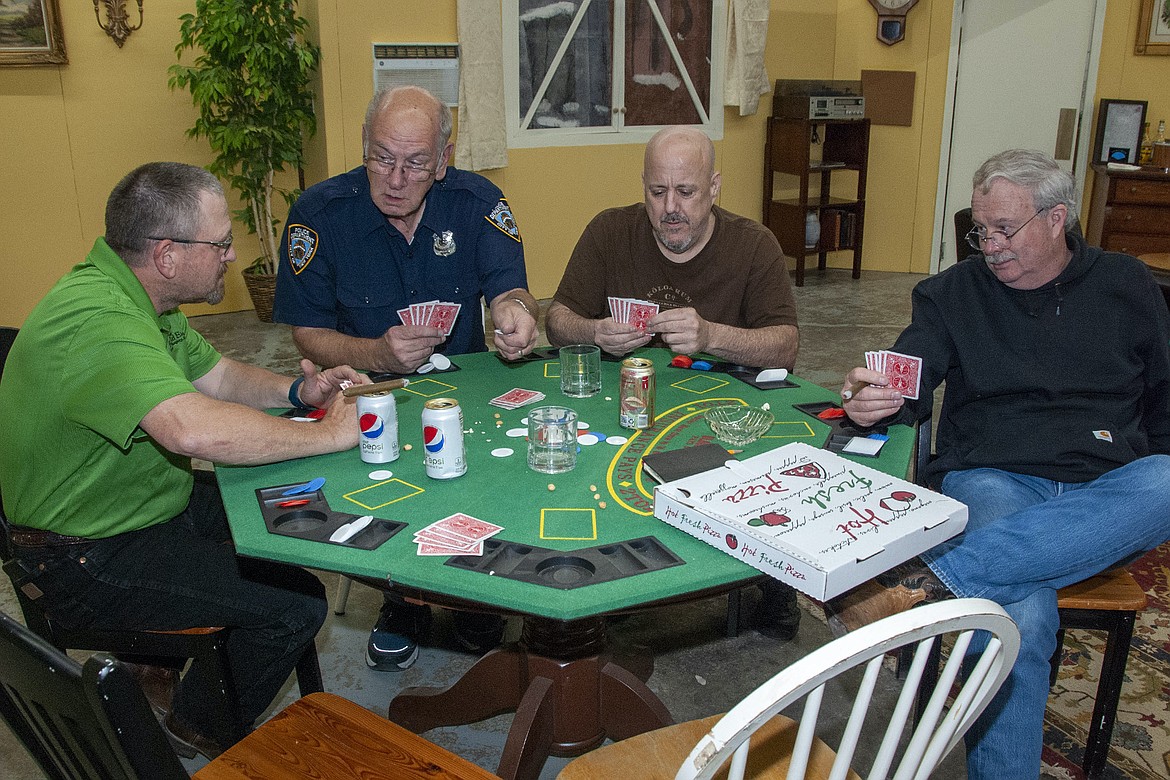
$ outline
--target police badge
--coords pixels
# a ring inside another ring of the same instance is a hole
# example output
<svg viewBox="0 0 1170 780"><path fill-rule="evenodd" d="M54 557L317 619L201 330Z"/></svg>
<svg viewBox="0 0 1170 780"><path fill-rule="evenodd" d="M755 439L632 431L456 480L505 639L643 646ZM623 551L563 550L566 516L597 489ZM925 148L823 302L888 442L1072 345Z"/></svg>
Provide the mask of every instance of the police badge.
<svg viewBox="0 0 1170 780"><path fill-rule="evenodd" d="M441 257L445 257L452 254L457 250L452 231L448 230L434 236L433 247L434 254Z"/></svg>
<svg viewBox="0 0 1170 780"><path fill-rule="evenodd" d="M309 263L315 254L318 243L318 234L310 228L301 224L293 224L288 227L287 252L290 263L295 273L299 274Z"/></svg>
<svg viewBox="0 0 1170 780"><path fill-rule="evenodd" d="M484 217L493 225L506 235L518 242L522 242L519 230L506 199L501 198L490 214Z"/></svg>

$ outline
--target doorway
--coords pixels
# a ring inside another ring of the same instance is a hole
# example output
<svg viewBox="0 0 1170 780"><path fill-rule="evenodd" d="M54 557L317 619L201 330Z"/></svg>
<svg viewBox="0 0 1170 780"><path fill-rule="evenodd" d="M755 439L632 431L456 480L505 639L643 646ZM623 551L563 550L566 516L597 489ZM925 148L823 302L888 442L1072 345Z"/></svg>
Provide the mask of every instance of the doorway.
<svg viewBox="0 0 1170 780"><path fill-rule="evenodd" d="M1008 148L1035 148L1054 155L1062 167L1074 174L1078 192L1082 192L1092 139L1091 121L1106 0L956 0L948 71L947 110L944 121L931 267L932 274L948 267L969 252L966 244L956 247L953 213L970 205L971 181L978 166L991 155Z"/></svg>

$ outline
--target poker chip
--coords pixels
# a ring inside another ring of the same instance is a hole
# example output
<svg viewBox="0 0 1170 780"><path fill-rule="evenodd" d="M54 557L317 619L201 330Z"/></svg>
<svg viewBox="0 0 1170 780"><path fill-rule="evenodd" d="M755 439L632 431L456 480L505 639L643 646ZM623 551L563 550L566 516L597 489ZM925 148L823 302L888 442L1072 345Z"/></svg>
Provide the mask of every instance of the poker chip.
<svg viewBox="0 0 1170 780"><path fill-rule="evenodd" d="M515 438L525 437L527 434L527 428L511 428L506 431L506 434L508 437Z"/></svg>
<svg viewBox="0 0 1170 780"><path fill-rule="evenodd" d="M577 425L578 430L588 430L590 427L589 423L585 422L579 421Z"/></svg>
<svg viewBox="0 0 1170 780"><path fill-rule="evenodd" d="M604 440L609 444L619 446L627 443L628 439L623 436L609 436Z"/></svg>
<svg viewBox="0 0 1170 780"><path fill-rule="evenodd" d="M579 436L578 437L578 442L583 445L590 446L597 444L599 440L594 434L584 434Z"/></svg>
<svg viewBox="0 0 1170 780"><path fill-rule="evenodd" d="M451 360L445 355L441 353L433 353L429 362L435 369L444 370L451 368Z"/></svg>
<svg viewBox="0 0 1170 780"><path fill-rule="evenodd" d="M368 477L372 480L379 481L389 479L393 476L393 472L389 470L376 470L369 473Z"/></svg>
<svg viewBox="0 0 1170 780"><path fill-rule="evenodd" d="M435 365L430 362L421 364L416 370L416 373L420 374L424 374L429 372L435 369Z"/></svg>
<svg viewBox="0 0 1170 780"><path fill-rule="evenodd" d="M593 431L592 434L600 441L607 441L607 435L601 432Z"/></svg>
<svg viewBox="0 0 1170 780"><path fill-rule="evenodd" d="M498 458L503 458L508 457L514 454L514 450L506 447L499 447L501 448L496 448L491 451L491 455Z"/></svg>

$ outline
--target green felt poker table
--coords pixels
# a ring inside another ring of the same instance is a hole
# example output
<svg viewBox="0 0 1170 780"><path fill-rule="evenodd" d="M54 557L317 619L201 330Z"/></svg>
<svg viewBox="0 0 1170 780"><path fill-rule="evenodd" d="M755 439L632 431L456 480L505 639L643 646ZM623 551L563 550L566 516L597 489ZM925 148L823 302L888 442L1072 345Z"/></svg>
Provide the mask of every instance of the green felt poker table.
<svg viewBox="0 0 1170 780"><path fill-rule="evenodd" d="M768 405L776 418L768 432L737 456L748 457L796 440L821 447L835 429L793 405L840 401L836 394L793 376L790 387L762 390L731 373L671 367L668 350L639 350L656 368L655 426L642 431L625 430L618 425L619 362L604 360L602 391L590 398L568 398L561 394L556 356L507 364L491 353L457 356L452 370L412 378L408 387L395 391L401 449L400 459L388 464L365 464L356 450L256 467L216 467L238 553L339 572L421 602L452 608L523 616L521 641L490 652L447 690L408 689L391 702L390 718L415 731L477 721L509 710L517 712L498 772L503 777L536 778L547 755L579 755L609 738L619 739L672 723L669 713L644 683L652 668L652 658L613 658L605 643L605 616L729 592L762 576L757 570L653 517L653 484L639 466L642 455L716 440L703 416L707 409L727 404ZM580 446L575 469L552 476L528 469L523 421L528 410L544 404L568 405L601 441ZM449 480L430 479L424 471L421 414L426 399L454 398L461 404L468 473ZM282 488L322 477L326 483L312 495L326 528L371 513L374 549L362 549L362 534L345 544L328 543L312 530L297 537L276 532ZM503 527L480 558L419 556L412 533L459 511ZM914 444L913 430L895 425L878 458L855 457L859 462L904 477ZM511 411L487 403L514 387L544 392L546 399ZM379 468L392 471L391 477L370 478Z"/></svg>

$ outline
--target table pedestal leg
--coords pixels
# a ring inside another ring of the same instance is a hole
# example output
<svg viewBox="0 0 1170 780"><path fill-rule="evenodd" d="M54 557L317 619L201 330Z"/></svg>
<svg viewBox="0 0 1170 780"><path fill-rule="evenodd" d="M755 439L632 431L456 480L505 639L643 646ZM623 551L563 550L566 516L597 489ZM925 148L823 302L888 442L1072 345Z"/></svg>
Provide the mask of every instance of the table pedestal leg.
<svg viewBox="0 0 1170 780"><path fill-rule="evenodd" d="M389 719L417 733L436 727L472 723L508 711L516 711L497 773L506 780L536 780L548 755L575 756L599 746L606 738L621 739L674 723L667 709L643 681L652 672L652 660L635 663L637 675L617 664L606 649L604 618L594 618L565 622L529 617L525 621L520 642L489 652L447 689L415 688L404 690L390 702Z"/></svg>

